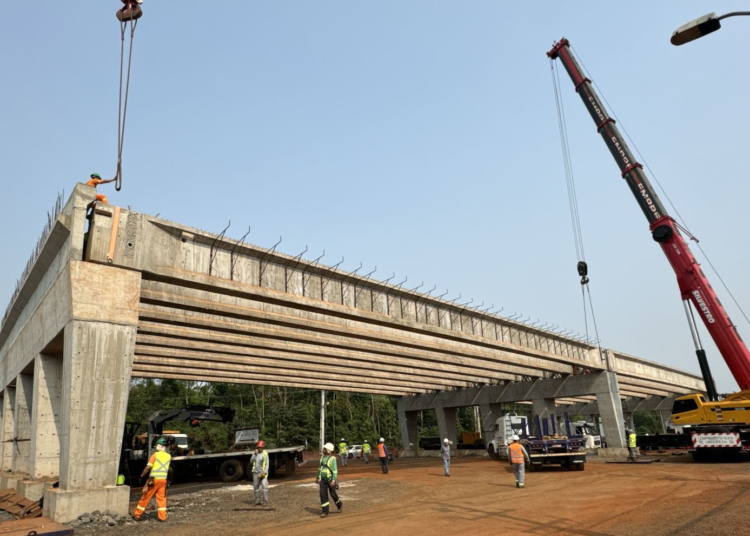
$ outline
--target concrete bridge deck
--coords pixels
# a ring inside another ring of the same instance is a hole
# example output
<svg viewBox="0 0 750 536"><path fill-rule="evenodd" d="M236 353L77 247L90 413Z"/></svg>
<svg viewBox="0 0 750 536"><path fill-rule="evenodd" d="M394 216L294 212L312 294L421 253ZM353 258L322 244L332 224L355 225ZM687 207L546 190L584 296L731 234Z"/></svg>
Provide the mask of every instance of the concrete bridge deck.
<svg viewBox="0 0 750 536"><path fill-rule="evenodd" d="M19 491L45 496L45 513L63 522L88 509L120 511L127 507L127 493L114 486L131 378L161 378L242 383L415 396L475 389L509 389L508 385L560 382L581 384L581 388L558 392L551 402L585 405L608 397L613 400L665 398L705 388L699 376L610 350L602 350L579 341L394 286L114 206L97 205L89 220L85 215L96 191L79 184L52 228L0 327L0 389L2 393L2 473L0 486L17 483ZM587 391L582 377L606 378ZM46 482L59 479L60 488L46 489ZM612 418L622 420L622 413L613 409Z"/></svg>

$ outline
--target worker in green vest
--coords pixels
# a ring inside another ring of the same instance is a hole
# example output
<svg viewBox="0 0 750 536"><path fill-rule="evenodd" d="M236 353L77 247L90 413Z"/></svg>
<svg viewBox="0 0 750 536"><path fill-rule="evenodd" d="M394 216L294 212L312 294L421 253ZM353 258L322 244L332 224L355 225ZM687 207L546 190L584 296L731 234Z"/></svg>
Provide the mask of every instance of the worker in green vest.
<svg viewBox="0 0 750 536"><path fill-rule="evenodd" d="M628 459L632 461L636 460L638 456L637 441L637 437L634 431L630 428L626 430L628 441L628 450L629 452Z"/></svg>
<svg viewBox="0 0 750 536"><path fill-rule="evenodd" d="M341 441L339 445L339 452L341 459L341 464L343 468L347 465L348 451L348 446L345 440L345 438L341 438Z"/></svg>
<svg viewBox="0 0 750 536"><path fill-rule="evenodd" d="M365 440L362 447L362 453L366 464L369 464L369 459L371 452L371 447L369 444L368 440Z"/></svg>
<svg viewBox="0 0 750 536"><path fill-rule="evenodd" d="M329 513L329 493L340 513L343 505L337 493L338 483L336 458L333 452L335 447L330 443L326 443L323 448L323 455L320 460L319 469L315 482L319 485L320 498L322 511L320 517L323 518L327 517Z"/></svg>

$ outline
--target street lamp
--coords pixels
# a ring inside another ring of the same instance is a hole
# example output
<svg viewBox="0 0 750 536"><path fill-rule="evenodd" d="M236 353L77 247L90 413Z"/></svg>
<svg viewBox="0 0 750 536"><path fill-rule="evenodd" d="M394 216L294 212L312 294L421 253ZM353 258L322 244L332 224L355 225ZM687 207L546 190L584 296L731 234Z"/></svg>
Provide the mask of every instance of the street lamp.
<svg viewBox="0 0 750 536"><path fill-rule="evenodd" d="M670 41L673 45L678 46L712 33L721 28L721 20L729 17L738 16L750 16L750 11L743 11L739 12L733 12L717 17L715 13L710 13L694 20L680 27L673 33Z"/></svg>

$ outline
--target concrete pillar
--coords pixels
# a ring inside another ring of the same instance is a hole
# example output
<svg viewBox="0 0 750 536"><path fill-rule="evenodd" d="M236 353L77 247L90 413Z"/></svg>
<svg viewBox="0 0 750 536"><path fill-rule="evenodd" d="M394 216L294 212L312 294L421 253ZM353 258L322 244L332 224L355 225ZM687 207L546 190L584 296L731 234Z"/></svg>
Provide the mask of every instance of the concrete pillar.
<svg viewBox="0 0 750 536"><path fill-rule="evenodd" d="M14 437L16 441L12 443L13 447L12 452L12 473L19 474L28 475L30 462L30 449L32 429L31 428L31 414L33 406L33 384L34 376L30 374L20 374L16 380L16 398L14 420Z"/></svg>
<svg viewBox="0 0 750 536"><path fill-rule="evenodd" d="M496 420L502 416L502 404L483 404L479 406L481 418L483 436L486 445L494 436Z"/></svg>
<svg viewBox="0 0 750 536"><path fill-rule="evenodd" d="M15 406L16 388L9 386L4 391L2 411L3 415L3 423L0 440L0 447L2 450L2 473L10 473L12 466L12 458L14 447L13 443L11 442L14 437L15 424Z"/></svg>
<svg viewBox="0 0 750 536"><path fill-rule="evenodd" d="M608 388L596 393L597 403L608 448L626 448L625 439L624 422L622 406L616 374L612 372L604 372L600 374L606 375Z"/></svg>
<svg viewBox="0 0 750 536"><path fill-rule="evenodd" d="M556 433L560 434L559 423L562 410L555 405L555 399L545 398L543 399L536 399L532 401L533 407L533 412L534 416L539 416L541 426L543 430L539 430L539 435L543 434L544 426L542 422L543 418L548 420L548 430L550 435L553 433L550 427L551 416L555 415L555 429Z"/></svg>
<svg viewBox="0 0 750 536"><path fill-rule="evenodd" d="M42 498L45 489L57 480L59 472L60 444L60 431L62 424L62 379L63 359L62 355L48 355L40 354L35 360L32 411L32 431L30 447L29 481L18 481L17 491L30 500L38 500Z"/></svg>
<svg viewBox="0 0 750 536"><path fill-rule="evenodd" d="M662 428L662 433L667 433L669 423L671 422L671 417L672 413L671 410L660 410L659 412Z"/></svg>
<svg viewBox="0 0 750 536"><path fill-rule="evenodd" d="M402 444L404 451L415 455L418 447L418 429L417 418L418 412L405 411L405 410L400 402L397 406L400 431L401 432Z"/></svg>
<svg viewBox="0 0 750 536"><path fill-rule="evenodd" d="M127 404L135 342L136 326L111 323L73 320L64 329L64 352L62 382L62 422L60 440L59 488L45 490L44 515L57 521L66 522L87 511L106 510L122 515L128 514L129 487L115 486L116 482Z"/></svg>
<svg viewBox="0 0 750 536"><path fill-rule="evenodd" d="M454 445L457 445L456 407L445 407L439 406L435 408L440 435L441 442L446 438L453 442Z"/></svg>

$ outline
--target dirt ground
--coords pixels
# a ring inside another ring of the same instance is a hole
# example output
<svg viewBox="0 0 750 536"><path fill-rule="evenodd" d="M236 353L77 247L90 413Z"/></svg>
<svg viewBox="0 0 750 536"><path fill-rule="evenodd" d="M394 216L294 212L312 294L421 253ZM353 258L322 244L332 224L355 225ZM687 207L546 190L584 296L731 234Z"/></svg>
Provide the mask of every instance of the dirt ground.
<svg viewBox="0 0 750 536"><path fill-rule="evenodd" d="M216 485L193 493L197 485L176 486L172 494L168 523L158 523L150 510L148 521L109 528L90 525L76 528L76 535L110 534L207 536L214 534L313 535L328 532L386 536L395 535L415 536L432 533L481 535L486 534L623 535L632 536L749 534L750 506L750 464L695 464L686 457L664 456L661 462L648 465L624 465L589 462L583 472L554 469L527 474L525 489L517 489L509 465L489 459L453 459L450 478L444 478L440 459L396 460L388 475L381 475L377 465L353 461L339 472L344 511L320 520L318 493L314 484L315 462L300 468L292 478L271 479L270 501L275 510L257 510L251 506L252 490L246 481L232 487Z"/></svg>

